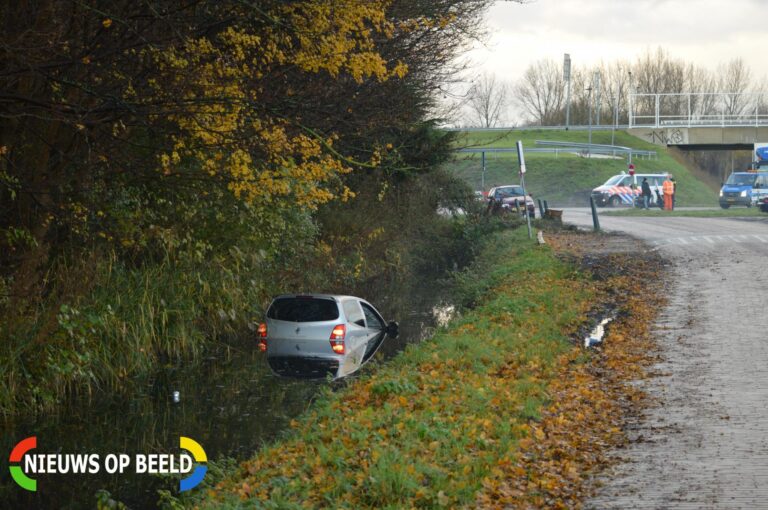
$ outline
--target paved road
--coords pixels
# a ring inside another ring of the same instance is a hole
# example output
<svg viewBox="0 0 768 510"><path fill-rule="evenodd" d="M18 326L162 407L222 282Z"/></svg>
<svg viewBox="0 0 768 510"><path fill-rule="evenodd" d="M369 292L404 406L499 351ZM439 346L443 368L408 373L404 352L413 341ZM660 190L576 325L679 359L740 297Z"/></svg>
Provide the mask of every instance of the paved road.
<svg viewBox="0 0 768 510"><path fill-rule="evenodd" d="M768 218L697 218L663 217L660 212L659 218L601 217L603 230L624 232L642 239L672 262L669 302L656 324L663 361L654 368L659 375L641 384L661 402L630 427L631 444L618 454L624 459L602 480L604 485L586 508L645 509L745 509L768 508ZM564 221L590 229L591 217L583 210L565 210Z"/></svg>

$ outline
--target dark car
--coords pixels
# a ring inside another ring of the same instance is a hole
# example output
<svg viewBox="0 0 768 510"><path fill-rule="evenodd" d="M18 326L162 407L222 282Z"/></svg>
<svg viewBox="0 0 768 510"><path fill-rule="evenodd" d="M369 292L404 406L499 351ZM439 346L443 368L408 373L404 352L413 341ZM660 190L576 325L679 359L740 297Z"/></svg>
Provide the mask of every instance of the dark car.
<svg viewBox="0 0 768 510"><path fill-rule="evenodd" d="M524 193L522 186L518 185L505 185L491 188L488 193L488 198L489 208L503 210L513 210L517 204L521 209L527 205L528 212L531 218L535 217L535 204L532 197L528 194Z"/></svg>

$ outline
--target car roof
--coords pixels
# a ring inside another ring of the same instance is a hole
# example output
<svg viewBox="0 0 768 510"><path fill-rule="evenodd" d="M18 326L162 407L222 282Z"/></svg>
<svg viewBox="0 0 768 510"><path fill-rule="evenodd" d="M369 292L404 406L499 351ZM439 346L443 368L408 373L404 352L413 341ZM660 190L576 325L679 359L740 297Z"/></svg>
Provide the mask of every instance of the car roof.
<svg viewBox="0 0 768 510"><path fill-rule="evenodd" d="M278 299L289 298L296 298L300 297L316 299L328 299L333 300L338 302L343 300L352 299L363 301L367 303L367 300L359 297L348 295L333 295L329 294L309 293L300 293L296 294L282 294L274 297L273 301Z"/></svg>

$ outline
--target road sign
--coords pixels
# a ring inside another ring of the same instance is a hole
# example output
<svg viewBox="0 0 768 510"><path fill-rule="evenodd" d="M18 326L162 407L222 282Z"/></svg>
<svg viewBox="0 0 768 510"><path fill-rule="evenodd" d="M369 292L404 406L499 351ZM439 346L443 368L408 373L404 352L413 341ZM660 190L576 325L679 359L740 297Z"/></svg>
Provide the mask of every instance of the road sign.
<svg viewBox="0 0 768 510"><path fill-rule="evenodd" d="M520 166L520 174L524 174L526 170L524 156L524 152L523 148L522 141L517 141L516 145L517 149L517 153Z"/></svg>
<svg viewBox="0 0 768 510"><path fill-rule="evenodd" d="M569 54L565 54L564 57L563 75L563 79L566 83L570 81L571 73L571 59Z"/></svg>

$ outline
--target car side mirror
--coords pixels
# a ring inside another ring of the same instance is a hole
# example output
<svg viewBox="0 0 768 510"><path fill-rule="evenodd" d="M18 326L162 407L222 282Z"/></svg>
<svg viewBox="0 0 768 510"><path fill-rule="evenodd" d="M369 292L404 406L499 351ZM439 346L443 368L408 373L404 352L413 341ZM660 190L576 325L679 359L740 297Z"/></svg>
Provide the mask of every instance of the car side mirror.
<svg viewBox="0 0 768 510"><path fill-rule="evenodd" d="M399 327L398 323L394 321L390 321L387 325L385 330L387 335L391 338L395 338L398 336L399 332Z"/></svg>

